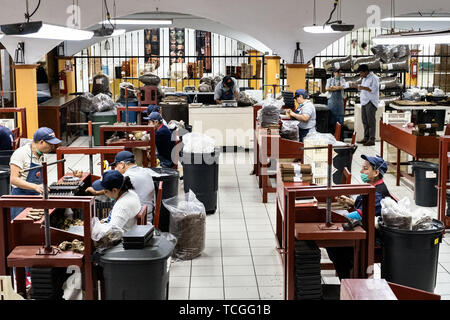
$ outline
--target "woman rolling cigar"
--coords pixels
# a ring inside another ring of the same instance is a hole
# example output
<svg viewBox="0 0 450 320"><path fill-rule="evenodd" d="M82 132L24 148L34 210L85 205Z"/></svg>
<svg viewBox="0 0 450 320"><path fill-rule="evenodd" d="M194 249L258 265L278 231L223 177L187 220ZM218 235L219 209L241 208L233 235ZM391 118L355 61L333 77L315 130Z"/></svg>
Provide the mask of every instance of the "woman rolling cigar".
<svg viewBox="0 0 450 320"><path fill-rule="evenodd" d="M286 115L291 118L299 121L299 139L302 143L304 138L308 133L316 131L316 111L314 106L312 102L306 98L308 98L307 90L302 89L298 89L295 93L294 98L298 103L298 107L293 111L289 109L286 110Z"/></svg>

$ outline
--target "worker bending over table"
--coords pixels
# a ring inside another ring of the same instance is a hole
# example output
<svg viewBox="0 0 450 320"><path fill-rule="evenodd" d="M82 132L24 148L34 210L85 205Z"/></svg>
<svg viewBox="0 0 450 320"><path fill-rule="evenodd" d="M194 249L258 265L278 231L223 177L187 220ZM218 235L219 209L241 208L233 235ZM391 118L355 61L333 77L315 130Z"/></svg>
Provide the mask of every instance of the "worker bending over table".
<svg viewBox="0 0 450 320"><path fill-rule="evenodd" d="M115 201L114 205L108 218L101 221L104 223L109 223L113 227L119 228L124 232L128 231L137 224L137 217L141 208L141 204L138 196L134 190L133 192L134 187L129 176L123 176L118 170L108 170L103 173L101 180L97 180L92 184L92 188L96 191L104 190L106 196Z"/></svg>
<svg viewBox="0 0 450 320"><path fill-rule="evenodd" d="M27 144L17 149L12 155L10 161L10 167L11 171L10 180L10 184L13 186L11 194L14 195L38 195L43 193L43 186L42 169L40 168L31 170L26 172L21 172L41 165L45 160L43 155L52 152L57 144L61 143L61 140L57 139L53 130L46 127L42 127L37 129L33 136L33 140L31 144ZM11 220L15 218L15 217L26 208L11 208Z"/></svg>
<svg viewBox="0 0 450 320"><path fill-rule="evenodd" d="M12 150L13 146L14 138L14 136L11 130L8 128L2 125L0 125L0 149L1 151L5 151Z"/></svg>
<svg viewBox="0 0 450 320"><path fill-rule="evenodd" d="M228 76L224 76L222 80L216 85L214 93L214 100L215 100L217 104L222 104L223 99L224 100L235 100L237 101L239 97L239 86L238 86L235 78Z"/></svg>
<svg viewBox="0 0 450 320"><path fill-rule="evenodd" d="M150 169L141 167L136 164L134 154L128 151L120 151L115 157L114 161L110 165L112 166L124 176L130 177L134 190L139 198L141 205L146 205L148 215L150 222L153 213L155 198L155 190L152 175ZM91 186L85 190L95 195L105 194L104 190L100 191L95 191Z"/></svg>
<svg viewBox="0 0 450 320"><path fill-rule="evenodd" d="M361 158L365 160L360 172L362 182L370 184L376 188L375 195L375 216L377 217L381 215L381 200L391 195L383 181L383 177L388 168L386 161L382 158L378 156L372 157L365 155L361 155ZM335 248L327 248L328 256L334 265L339 278L342 279L350 277L350 272L353 265L353 248L347 247L337 247ZM362 220L362 197L359 195L354 202L351 198L343 197L338 198L339 201L346 202L354 206L355 211L347 214L347 218L358 220ZM377 230L375 230L376 239L376 243L380 244L379 238L377 234Z"/></svg>
<svg viewBox="0 0 450 320"><path fill-rule="evenodd" d="M172 134L169 128L163 123L163 119L160 113L153 111L148 117L143 119L148 120L149 124L153 125L157 128L155 134L155 143L157 151L157 157L160 161L161 167L166 168L173 168L174 164L172 161L172 150L174 149L175 143L172 139Z"/></svg>
<svg viewBox="0 0 450 320"><path fill-rule="evenodd" d="M299 105L294 111L287 109L286 111L286 115L293 119L299 120L298 128L299 126L299 141L303 142L304 137L309 133L316 132L316 112L315 107L311 101L307 99L308 95L307 91L303 89L298 89L295 93L294 97Z"/></svg>

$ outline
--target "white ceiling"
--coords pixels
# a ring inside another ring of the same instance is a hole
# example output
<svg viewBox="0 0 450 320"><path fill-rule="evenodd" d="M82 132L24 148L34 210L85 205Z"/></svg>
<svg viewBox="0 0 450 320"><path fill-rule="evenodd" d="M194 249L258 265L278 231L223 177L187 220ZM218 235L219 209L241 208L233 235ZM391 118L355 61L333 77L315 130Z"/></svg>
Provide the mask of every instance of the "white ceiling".
<svg viewBox="0 0 450 320"><path fill-rule="evenodd" d="M342 34L309 34L302 31L303 26L311 25L313 21L313 0L226 0L116 0L117 16L121 17L144 12L175 12L203 18L208 22L211 29L214 25L217 30L211 30L201 27L199 29L216 32L221 28L230 33L237 32L241 35L260 43L271 49L291 63L296 42L301 42L306 60L310 59L328 45L342 36ZM367 11L370 5L378 6L382 18L390 15L390 6L391 0L342 0L342 18L344 22L354 24L356 28L367 26L369 15ZM41 7L32 19L60 25L64 25L71 20L71 11L67 8L72 4L72 0L42 0ZM450 0L396 0L396 14L400 15L419 11L441 13L450 12ZM1 0L0 23L4 24L24 21L25 1L10 0ZM81 25L83 29L87 29L97 24L101 19L101 0L79 0L81 11ZM321 24L327 19L332 6L333 0L316 0L317 10L317 23ZM37 0L29 0L31 9L37 4ZM111 12L113 0L108 0ZM188 24L188 18L182 22ZM32 46L27 46L28 50L32 50ZM190 25L185 27L198 27Z"/></svg>

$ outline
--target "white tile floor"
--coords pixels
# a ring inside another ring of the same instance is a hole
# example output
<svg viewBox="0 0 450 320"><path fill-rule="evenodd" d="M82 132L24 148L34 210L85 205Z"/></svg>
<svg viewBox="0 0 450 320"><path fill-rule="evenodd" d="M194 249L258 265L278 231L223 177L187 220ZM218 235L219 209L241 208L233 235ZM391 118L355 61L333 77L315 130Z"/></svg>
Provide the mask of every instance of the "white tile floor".
<svg viewBox="0 0 450 320"><path fill-rule="evenodd" d="M268 204L261 203L262 195L255 176L250 175L252 168L253 152L222 153L221 159L229 160L219 165L219 178L218 207L215 214L206 216L206 247L201 256L191 261L176 261L171 264L169 299L282 299L282 269L280 257L275 248L274 231L276 226L275 195L270 193ZM442 299L450 299L450 239L445 237L440 246L440 251L437 282L435 293L442 295ZM359 156L363 153L372 154L379 153L379 142L373 147L364 147L359 145L352 162L352 183L361 183L359 171L363 161ZM392 193L401 198L405 196L409 197L413 208L418 208L413 201L414 193L404 186L395 187L395 175L387 174L384 179ZM66 167L88 171L89 167L87 156L67 155ZM339 282L333 271L322 271L323 284L338 284ZM49 169L49 182L56 181L56 167ZM73 145L87 145L87 137L81 137L75 141ZM375 277L380 278L380 265L375 265ZM437 218L437 208L428 208ZM96 164L94 174L100 174L100 167ZM93 164L99 163L99 156L95 156ZM54 160L56 155L49 155L49 161ZM324 260L327 260L326 252L322 250ZM180 182L180 192L182 192L182 182Z"/></svg>

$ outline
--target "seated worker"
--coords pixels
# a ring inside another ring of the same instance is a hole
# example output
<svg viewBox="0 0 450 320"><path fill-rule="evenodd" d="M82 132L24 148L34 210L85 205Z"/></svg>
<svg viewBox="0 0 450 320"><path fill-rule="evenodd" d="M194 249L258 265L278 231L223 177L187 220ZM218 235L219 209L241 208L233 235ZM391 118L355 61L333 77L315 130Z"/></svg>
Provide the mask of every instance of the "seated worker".
<svg viewBox="0 0 450 320"><path fill-rule="evenodd" d="M286 110L286 115L291 117L289 118L299 120L299 141L303 142L304 137L310 132L316 132L316 112L315 107L311 101L307 100L308 94L306 90L302 89L298 89L295 93L294 97L298 104L299 104L297 108L293 111L289 109Z"/></svg>
<svg viewBox="0 0 450 320"><path fill-rule="evenodd" d="M53 130L46 127L42 127L37 129L33 136L33 140L31 144L27 144L15 150L11 157L10 162L11 175L10 176L10 184L13 186L11 195L38 195L43 193L43 182L41 168L32 170L25 172L21 172L21 170L26 170L41 165L44 160L43 155L52 152L56 145L62 142L58 139L57 139ZM13 219L26 208L11 208L11 219Z"/></svg>
<svg viewBox="0 0 450 320"><path fill-rule="evenodd" d="M372 157L365 155L361 155L361 158L365 160L360 172L362 181L376 187L375 196L375 216L377 217L381 215L381 199L391 196L383 180L383 176L387 171L388 167L384 159L378 156ZM336 248L327 248L328 256L334 265L339 278L342 279L350 277L350 271L353 266L353 248L349 247L338 247ZM352 212L345 215L349 218L358 220L362 220L362 197L360 194L354 201L346 197L341 197L339 200L353 203L355 210Z"/></svg>
<svg viewBox="0 0 450 320"><path fill-rule="evenodd" d="M155 195L155 190L153 180L150 169L141 167L136 164L134 154L128 151L120 151L115 157L114 161L110 165L112 166L124 176L129 176L134 187L134 189L140 200L141 205L147 205L147 212L151 215L154 209ZM97 192L91 187L90 187L85 190L95 195L104 194L104 190Z"/></svg>
<svg viewBox="0 0 450 320"><path fill-rule="evenodd" d="M104 190L105 195L114 200L115 202L110 214L110 220L102 220L103 223L109 223L113 226L119 228L125 233L137 224L137 215L140 213L141 205L138 195L133 190L133 186L129 177L124 177L118 170L109 170L104 172L101 180L97 180L92 184L92 188L96 191Z"/></svg>
<svg viewBox="0 0 450 320"><path fill-rule="evenodd" d="M147 111L146 109L145 114L147 114L147 118L152 112L156 111L155 112L161 113L161 109L159 105L154 105L150 104L149 106L148 104ZM167 126L167 122L163 119L163 124Z"/></svg>
<svg viewBox="0 0 450 320"><path fill-rule="evenodd" d="M166 168L173 168L174 164L171 159L172 159L172 151L176 143L172 139L172 134L170 130L167 126L163 124L163 120L161 114L157 112L152 112L148 117L143 119L150 121L148 123L156 126L155 141L157 152L157 157L160 161L161 167Z"/></svg>
<svg viewBox="0 0 450 320"><path fill-rule="evenodd" d="M2 125L0 125L0 150L4 151L11 150L12 150L14 140L14 136L11 130L8 128Z"/></svg>
<svg viewBox="0 0 450 320"><path fill-rule="evenodd" d="M237 101L239 97L239 87L237 84L237 80L229 76L226 76L216 85L214 93L214 100L215 100L217 104L221 104L223 99L224 100L235 100Z"/></svg>

